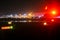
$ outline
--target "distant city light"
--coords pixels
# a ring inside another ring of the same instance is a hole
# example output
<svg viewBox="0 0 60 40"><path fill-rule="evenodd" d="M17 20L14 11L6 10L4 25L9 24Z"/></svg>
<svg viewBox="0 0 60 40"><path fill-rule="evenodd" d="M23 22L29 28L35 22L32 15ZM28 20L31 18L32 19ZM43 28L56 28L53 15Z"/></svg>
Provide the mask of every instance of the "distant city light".
<svg viewBox="0 0 60 40"><path fill-rule="evenodd" d="M40 18L41 18L41 16L37 16Z"/></svg>
<svg viewBox="0 0 60 40"><path fill-rule="evenodd" d="M23 14L23 16L27 16L27 14Z"/></svg>
<svg viewBox="0 0 60 40"><path fill-rule="evenodd" d="M47 25L47 23L45 22L42 24Z"/></svg>
<svg viewBox="0 0 60 40"><path fill-rule="evenodd" d="M19 21L22 22L27 22L27 20L22 20L24 21Z"/></svg>
<svg viewBox="0 0 60 40"><path fill-rule="evenodd" d="M28 20L28 22L32 22L32 20Z"/></svg>
<svg viewBox="0 0 60 40"><path fill-rule="evenodd" d="M12 29L13 29L13 26L4 26L0 28L3 30Z"/></svg>
<svg viewBox="0 0 60 40"><path fill-rule="evenodd" d="M33 14L28 14L30 16Z"/></svg>
<svg viewBox="0 0 60 40"><path fill-rule="evenodd" d="M13 26L10 26L10 29L13 29Z"/></svg>
<svg viewBox="0 0 60 40"><path fill-rule="evenodd" d="M9 23L8 21L8 24L12 24L11 20Z"/></svg>

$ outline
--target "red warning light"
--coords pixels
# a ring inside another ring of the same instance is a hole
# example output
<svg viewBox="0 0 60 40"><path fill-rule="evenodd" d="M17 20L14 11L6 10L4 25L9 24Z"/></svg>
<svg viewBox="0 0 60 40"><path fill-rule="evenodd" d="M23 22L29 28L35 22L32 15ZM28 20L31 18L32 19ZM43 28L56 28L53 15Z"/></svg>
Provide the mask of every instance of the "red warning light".
<svg viewBox="0 0 60 40"><path fill-rule="evenodd" d="M47 10L47 6L46 5L45 10Z"/></svg>
<svg viewBox="0 0 60 40"><path fill-rule="evenodd" d="M57 10L51 10L50 12L50 16L53 17L57 16L58 12Z"/></svg>
<svg viewBox="0 0 60 40"><path fill-rule="evenodd" d="M56 13L56 11L52 11L52 14L55 15Z"/></svg>
<svg viewBox="0 0 60 40"><path fill-rule="evenodd" d="M54 22L54 19L50 20L53 22Z"/></svg>
<svg viewBox="0 0 60 40"><path fill-rule="evenodd" d="M47 23L45 22L42 24L47 25Z"/></svg>

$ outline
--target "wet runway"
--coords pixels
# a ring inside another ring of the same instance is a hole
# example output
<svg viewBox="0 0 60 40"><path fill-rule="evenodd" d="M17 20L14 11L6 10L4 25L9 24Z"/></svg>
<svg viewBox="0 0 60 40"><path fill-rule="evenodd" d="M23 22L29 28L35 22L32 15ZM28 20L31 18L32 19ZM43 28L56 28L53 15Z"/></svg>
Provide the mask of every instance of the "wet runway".
<svg viewBox="0 0 60 40"><path fill-rule="evenodd" d="M22 39L31 40L33 39L34 40L34 39L39 40L37 39L44 40L55 40L60 39L59 35L60 37L60 23L58 22L54 22L47 25L43 25L43 22L12 22L12 24L9 24L13 26L13 29L7 30L1 30L3 29L0 30L1 34L1 38L2 40L9 39L7 40L14 38L12 39L17 39L24 40ZM0 22L0 27L4 26L8 26L7 22Z"/></svg>

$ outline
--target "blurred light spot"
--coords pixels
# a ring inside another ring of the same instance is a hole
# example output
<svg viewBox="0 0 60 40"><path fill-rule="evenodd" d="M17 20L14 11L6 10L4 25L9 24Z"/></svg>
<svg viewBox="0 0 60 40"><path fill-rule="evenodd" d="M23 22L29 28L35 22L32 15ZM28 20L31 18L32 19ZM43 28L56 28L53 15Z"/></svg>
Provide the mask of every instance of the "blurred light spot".
<svg viewBox="0 0 60 40"><path fill-rule="evenodd" d="M38 18L41 18L41 16L38 16Z"/></svg>
<svg viewBox="0 0 60 40"><path fill-rule="evenodd" d="M54 19L50 20L53 22L54 22Z"/></svg>
<svg viewBox="0 0 60 40"><path fill-rule="evenodd" d="M28 22L32 22L30 19Z"/></svg>
<svg viewBox="0 0 60 40"><path fill-rule="evenodd" d="M21 22L28 22L25 20L23 21L18 21Z"/></svg>
<svg viewBox="0 0 60 40"><path fill-rule="evenodd" d="M4 26L0 28L3 30L12 29L13 29L13 26Z"/></svg>
<svg viewBox="0 0 60 40"><path fill-rule="evenodd" d="M8 21L8 24L12 24L11 20L9 23Z"/></svg>
<svg viewBox="0 0 60 40"><path fill-rule="evenodd" d="M42 24L47 25L47 23L45 22Z"/></svg>
<svg viewBox="0 0 60 40"><path fill-rule="evenodd" d="M52 11L52 14L55 15L56 13L56 11Z"/></svg>
<svg viewBox="0 0 60 40"><path fill-rule="evenodd" d="M25 19L23 22L27 22Z"/></svg>
<svg viewBox="0 0 60 40"><path fill-rule="evenodd" d="M45 10L47 10L47 6L46 5Z"/></svg>
<svg viewBox="0 0 60 40"><path fill-rule="evenodd" d="M13 26L10 26L10 29L13 29Z"/></svg>

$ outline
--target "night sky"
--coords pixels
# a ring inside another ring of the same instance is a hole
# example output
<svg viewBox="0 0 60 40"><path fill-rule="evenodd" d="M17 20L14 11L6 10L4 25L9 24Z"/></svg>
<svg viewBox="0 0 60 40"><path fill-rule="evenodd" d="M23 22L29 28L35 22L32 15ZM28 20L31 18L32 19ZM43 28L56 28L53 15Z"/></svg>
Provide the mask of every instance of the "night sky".
<svg viewBox="0 0 60 40"><path fill-rule="evenodd" d="M52 0L8 0L7 2L6 0L0 0L0 14L5 13L7 14L7 13L10 13L10 12L27 12L27 11L34 11L35 12L44 10L45 6L48 5L48 3L51 3L52 2ZM53 1L54 1L54 0Z"/></svg>

